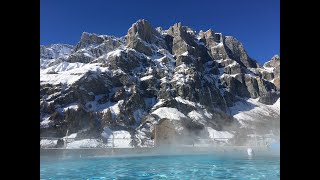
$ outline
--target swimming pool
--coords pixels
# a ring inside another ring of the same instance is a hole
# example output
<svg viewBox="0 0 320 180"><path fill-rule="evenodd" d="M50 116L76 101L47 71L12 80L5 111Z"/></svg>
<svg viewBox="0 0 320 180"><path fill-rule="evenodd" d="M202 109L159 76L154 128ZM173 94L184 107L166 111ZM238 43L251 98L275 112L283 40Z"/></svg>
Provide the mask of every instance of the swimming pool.
<svg viewBox="0 0 320 180"><path fill-rule="evenodd" d="M62 159L52 158L42 158L40 162L40 175L41 179L266 179L270 180L275 179L280 179L280 159L278 155L265 155L261 156L257 155L251 158L244 154L230 155L199 154L197 155L168 155L146 156L120 157L89 157Z"/></svg>

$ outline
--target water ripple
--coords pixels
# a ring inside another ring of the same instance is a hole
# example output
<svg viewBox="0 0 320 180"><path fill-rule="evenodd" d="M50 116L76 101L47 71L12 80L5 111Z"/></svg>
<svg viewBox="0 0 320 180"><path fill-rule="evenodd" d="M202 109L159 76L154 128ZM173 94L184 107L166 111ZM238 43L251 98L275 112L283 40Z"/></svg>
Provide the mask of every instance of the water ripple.
<svg viewBox="0 0 320 180"><path fill-rule="evenodd" d="M250 159L246 157L222 157L211 155L186 155L184 156L167 156L112 158L100 157L90 158L55 160L41 160L40 165L40 175L41 179L87 179L91 180L102 179L266 179L271 180L276 179L280 179L280 157L258 157Z"/></svg>

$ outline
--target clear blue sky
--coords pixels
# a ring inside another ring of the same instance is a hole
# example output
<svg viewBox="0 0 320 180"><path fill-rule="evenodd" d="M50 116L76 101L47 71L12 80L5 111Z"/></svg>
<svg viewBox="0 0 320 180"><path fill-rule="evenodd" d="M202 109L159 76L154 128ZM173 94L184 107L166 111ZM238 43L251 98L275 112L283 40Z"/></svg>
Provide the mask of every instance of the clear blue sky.
<svg viewBox="0 0 320 180"><path fill-rule="evenodd" d="M119 37L125 35L130 25L139 19L146 19L155 27L162 26L165 30L176 22L182 22L182 25L188 26L196 30L206 30L210 28L217 32L221 32L225 35L231 35L243 43L245 48L251 57L262 63L269 59L275 54L280 54L280 0L158 0L74 0L40 0L40 44L46 45L56 43L63 43L75 45L79 40L81 35L84 31L92 33L114 35Z"/></svg>

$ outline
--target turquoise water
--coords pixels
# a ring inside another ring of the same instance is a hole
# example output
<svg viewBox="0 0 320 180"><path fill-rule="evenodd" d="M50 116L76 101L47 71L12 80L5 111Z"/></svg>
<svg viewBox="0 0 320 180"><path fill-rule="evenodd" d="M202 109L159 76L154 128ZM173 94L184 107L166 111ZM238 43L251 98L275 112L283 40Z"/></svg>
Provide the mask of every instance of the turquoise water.
<svg viewBox="0 0 320 180"><path fill-rule="evenodd" d="M41 158L40 165L40 175L41 179L126 179L235 179L239 180L250 179L265 179L267 180L280 179L280 160L279 155L257 155L251 158L244 154L236 155L221 155L207 154L205 155L176 155L166 156L162 155L156 156L124 157L94 157L61 159L53 158Z"/></svg>

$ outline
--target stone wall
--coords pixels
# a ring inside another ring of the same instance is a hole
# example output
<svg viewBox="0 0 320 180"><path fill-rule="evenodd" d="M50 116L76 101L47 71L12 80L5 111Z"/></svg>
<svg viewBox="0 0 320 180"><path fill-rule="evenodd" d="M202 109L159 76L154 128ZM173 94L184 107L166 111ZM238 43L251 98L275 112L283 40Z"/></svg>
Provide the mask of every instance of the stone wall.
<svg viewBox="0 0 320 180"><path fill-rule="evenodd" d="M161 119L157 125L155 127L155 146L159 147L160 146L170 146L174 145L176 137L176 132L172 123L169 119Z"/></svg>

